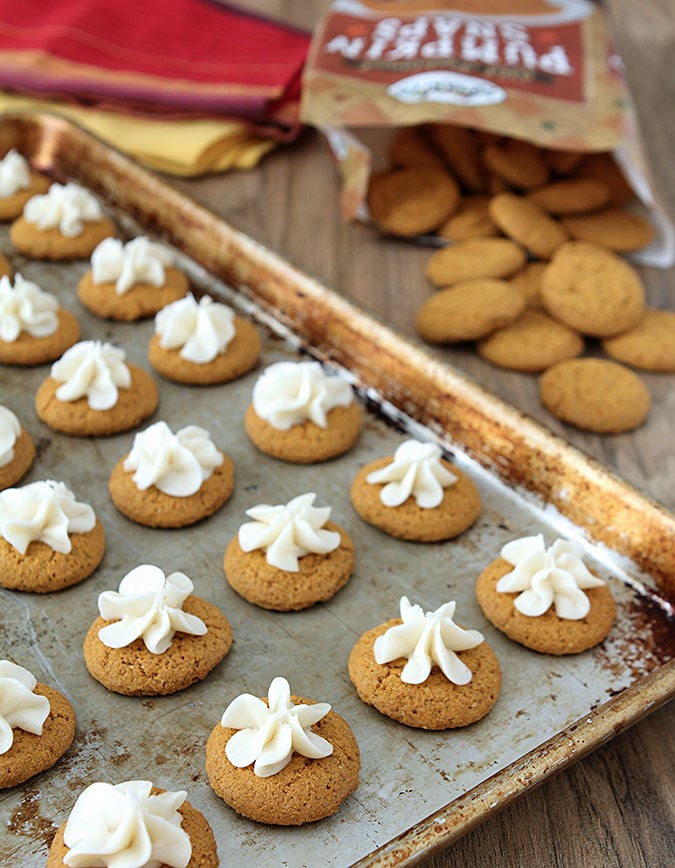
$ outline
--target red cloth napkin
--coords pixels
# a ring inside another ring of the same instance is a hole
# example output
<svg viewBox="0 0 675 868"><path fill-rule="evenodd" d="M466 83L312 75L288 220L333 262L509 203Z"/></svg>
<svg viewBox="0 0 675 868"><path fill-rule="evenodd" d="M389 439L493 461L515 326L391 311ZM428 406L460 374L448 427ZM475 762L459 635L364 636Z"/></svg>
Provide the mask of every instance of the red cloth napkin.
<svg viewBox="0 0 675 868"><path fill-rule="evenodd" d="M115 0L109 3L98 0L2 0L0 7L0 88L47 98L69 99L100 108L172 115L207 115L224 114L282 126L296 123L300 78L309 45L310 34L218 0Z"/></svg>

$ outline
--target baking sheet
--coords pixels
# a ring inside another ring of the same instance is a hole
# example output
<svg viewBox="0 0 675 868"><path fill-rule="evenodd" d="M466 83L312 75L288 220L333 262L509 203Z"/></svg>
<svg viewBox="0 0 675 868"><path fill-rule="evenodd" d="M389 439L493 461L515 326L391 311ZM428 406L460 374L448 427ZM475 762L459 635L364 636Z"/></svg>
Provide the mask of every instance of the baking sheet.
<svg viewBox="0 0 675 868"><path fill-rule="evenodd" d="M65 693L75 705L78 723L74 745L55 768L0 796L6 827L0 839L2 864L43 865L50 839L82 789L94 780L152 779L159 787L188 789L188 799L206 815L215 832L222 864L258 865L270 859L290 865L406 864L455 838L526 789L598 745L666 700L675 691L669 595L673 580L672 518L615 478L335 296L70 125L42 116L7 120L0 128L2 150L14 143L59 179L75 177L97 190L127 234L150 230L194 256L181 258L196 288L222 298L258 319L265 337L260 368L236 382L213 387L186 387L160 380L160 407L153 420L164 419L174 430L188 423L203 425L236 465L236 493L219 513L196 526L178 531L141 528L117 514L106 484L112 466L130 447L134 432L90 440L57 435L36 419L32 396L49 369L0 368L0 401L15 410L38 444L38 457L26 480L60 478L95 509L107 533L104 563L90 579L62 593L36 596L1 590L0 651ZM243 690L262 696L275 675L287 676L293 692L330 703L351 724L362 750L361 785L333 818L300 829L268 828L236 816L209 788L204 769L204 743L228 702ZM483 721L462 730L432 733L402 727L360 702L348 678L345 661L361 632L397 614L402 593L429 610L455 598L462 623L482 631L503 665L503 686L497 705ZM205 681L171 697L133 698L112 694L88 676L80 650L101 590L116 589L127 570L144 561L189 574L199 595L219 605L233 625L234 649ZM550 541L557 535L573 536L585 544L591 565L609 582L619 604L619 618L606 643L588 653L561 659L533 653L508 641L485 621L472 593L476 576L510 538L542 531ZM229 589L222 572L223 551L253 504L281 502L311 490L355 540L358 567L349 584L332 600L300 613L272 613L251 606ZM241 422L259 369L279 359L299 357L308 350L351 379L370 411L356 449L331 463L308 467L287 465L262 456L247 439ZM360 520L349 503L349 483L360 466L393 450L407 433L439 440L479 486L484 508L478 524L454 542L426 545L393 540ZM96 319L78 304L74 286L89 265L32 262L13 253L5 229L0 247L23 275L56 294L80 319L83 337L113 341L125 349L130 361L145 366L152 323L118 324Z"/></svg>

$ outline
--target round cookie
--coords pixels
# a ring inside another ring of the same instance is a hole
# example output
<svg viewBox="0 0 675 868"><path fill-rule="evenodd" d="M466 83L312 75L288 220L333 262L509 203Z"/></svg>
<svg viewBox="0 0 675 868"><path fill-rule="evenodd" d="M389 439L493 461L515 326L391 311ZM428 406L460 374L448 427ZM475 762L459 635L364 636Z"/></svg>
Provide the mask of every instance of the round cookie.
<svg viewBox="0 0 675 868"><path fill-rule="evenodd" d="M327 554L310 553L298 559L299 570L294 572L277 568L267 563L265 551L256 549L250 552L244 552L236 535L228 544L224 557L224 571L228 582L232 588L249 602L266 609L278 611L295 611L304 609L331 598L347 583L355 567L355 555L353 542L345 530L329 520L324 527L325 531L339 532L341 539L339 547Z"/></svg>
<svg viewBox="0 0 675 868"><path fill-rule="evenodd" d="M115 226L107 217L85 223L81 232L72 238L62 234L59 229L39 229L36 224L28 222L22 214L10 226L10 238L15 248L24 255L33 258L59 261L64 260L86 259L103 239L116 234Z"/></svg>
<svg viewBox="0 0 675 868"><path fill-rule="evenodd" d="M476 586L476 594L479 605L490 622L515 642L538 652L559 655L579 653L593 647L603 640L610 630L616 616L616 605L611 592L606 585L585 590L591 606L588 616L579 620L562 619L557 615L553 606L537 618L525 615L515 608L513 602L518 593L497 592L496 585L500 578L513 569L512 564L500 557L488 565L478 578Z"/></svg>
<svg viewBox="0 0 675 868"><path fill-rule="evenodd" d="M528 309L542 309L541 294L541 283L544 271L547 266L547 262L528 262L521 271L520 271L510 279L510 284L525 296Z"/></svg>
<svg viewBox="0 0 675 868"><path fill-rule="evenodd" d="M572 178L557 181L529 192L526 197L527 201L533 202L549 213L560 216L581 214L595 211L609 204L611 197L611 191L608 185L599 179L585 178Z"/></svg>
<svg viewBox="0 0 675 868"><path fill-rule="evenodd" d="M183 603L182 610L199 618L207 625L208 632L202 637L176 631L168 649L160 654L149 652L141 637L123 648L109 648L98 637L99 630L111 623L98 616L87 632L83 647L86 666L91 676L112 692L133 696L168 695L184 689L201 680L226 656L232 644L232 630L226 617L216 606L191 593Z"/></svg>
<svg viewBox="0 0 675 868"><path fill-rule="evenodd" d="M216 725L209 736L206 746L206 769L210 785L216 794L238 813L256 822L285 826L300 825L322 819L335 813L343 802L357 787L359 782L360 754L356 739L346 720L331 710L310 728L313 732L330 742L334 753L320 759L309 759L295 752L286 767L270 777L257 777L251 766L238 768L230 763L225 752L227 743L237 730ZM313 704L311 700L291 695L293 704Z"/></svg>
<svg viewBox="0 0 675 868"><path fill-rule="evenodd" d="M552 366L539 377L539 395L544 406L556 417L581 429L601 433L619 433L633 430L643 423L650 411L650 397L648 389L633 371L615 362L592 358L564 360Z"/></svg>
<svg viewBox="0 0 675 868"><path fill-rule="evenodd" d="M649 245L654 237L654 228L648 220L624 210L616 208L609 208L590 214L573 216L562 218L562 224L573 238L603 246L619 253L628 253L638 251Z"/></svg>
<svg viewBox="0 0 675 868"><path fill-rule="evenodd" d="M30 174L30 187L18 191L8 196L0 196L0 222L6 222L14 220L22 214L24 206L29 199L36 195L40 195L46 193L52 183L50 178L31 169Z"/></svg>
<svg viewBox="0 0 675 868"><path fill-rule="evenodd" d="M586 153L574 173L573 177L599 179L609 187L611 196L610 203L616 207L622 207L635 199L635 193L610 152Z"/></svg>
<svg viewBox="0 0 675 868"><path fill-rule="evenodd" d="M136 523L149 527L178 528L189 526L214 514L230 497L234 489L234 464L228 456L222 453L223 461L202 484L198 491L189 496L180 497L167 494L153 485L143 491L138 488L133 479L134 472L124 470L124 463L129 454L125 455L115 464L109 479L109 491L114 504L121 513Z"/></svg>
<svg viewBox="0 0 675 868"><path fill-rule="evenodd" d="M459 181L462 187L471 192L477 193L485 190L485 176L481 160L479 147L473 130L458 125L437 123L428 125L429 136L448 165L452 173Z"/></svg>
<svg viewBox="0 0 675 868"><path fill-rule="evenodd" d="M32 464L36 453L35 446L31 435L22 427L14 444L14 453L12 459L6 464L0 466L0 491L13 486L27 473Z"/></svg>
<svg viewBox="0 0 675 868"><path fill-rule="evenodd" d="M584 341L577 333L550 317L542 311L529 309L516 321L480 340L477 344L477 349L480 355L495 365L514 370L532 373L543 371L557 362L579 356L584 348Z"/></svg>
<svg viewBox="0 0 675 868"><path fill-rule="evenodd" d="M375 659L373 648L376 639L389 629L402 623L401 619L395 618L365 632L357 641L350 653L348 662L349 676L363 702L373 706L381 713L405 725L426 730L441 730L466 726L477 721L486 715L495 703L501 687L501 670L496 655L484 640L480 645L457 653L458 658L472 671L472 680L466 685L453 684L435 665L426 680L419 684L409 684L402 681L400 676L406 662L403 657L386 664L378 664Z"/></svg>
<svg viewBox="0 0 675 868"><path fill-rule="evenodd" d="M387 154L391 162L396 166L402 167L425 166L445 170L445 164L440 156L430 144L423 128L419 126L408 126L398 130L388 148Z"/></svg>
<svg viewBox="0 0 675 868"><path fill-rule="evenodd" d="M445 247L435 252L427 263L425 274L431 283L439 287L445 287L461 281L482 278L507 278L522 268L526 260L526 253L519 245L508 239L502 238L472 238Z"/></svg>
<svg viewBox="0 0 675 868"><path fill-rule="evenodd" d="M182 358L179 349L166 349L161 347L159 335L155 334L150 341L148 351L148 359L151 365L159 374L172 381L193 385L207 385L227 382L242 375L255 367L260 356L261 346L260 336L255 326L246 319L236 316L234 320L235 336L223 352L210 362L198 364Z"/></svg>
<svg viewBox="0 0 675 868"><path fill-rule="evenodd" d="M422 542L436 542L456 537L470 527L478 518L481 508L479 493L468 476L449 462L441 459L441 464L457 477L457 481L443 489L443 498L439 506L431 509L419 507L412 496L398 507L385 507L380 498L380 492L385 483L366 483L366 476L392 462L393 455L375 460L359 470L353 480L350 491L351 502L362 519L398 539Z"/></svg>
<svg viewBox="0 0 675 868"><path fill-rule="evenodd" d="M526 309L526 301L523 295L504 280L492 279L475 279L460 282L437 292L426 300L417 311L415 325L418 332L423 339L432 343L452 343L479 339L515 321Z"/></svg>
<svg viewBox="0 0 675 868"><path fill-rule="evenodd" d="M179 269L173 266L165 266L165 282L160 286L140 282L135 284L123 294L118 294L114 283L94 283L92 270L87 271L78 284L77 293L78 298L85 307L101 318L127 322L135 321L153 316L164 306L185 296L189 289L188 277Z"/></svg>
<svg viewBox="0 0 675 868"><path fill-rule="evenodd" d="M581 334L602 338L614 336L635 326L643 318L645 307L645 294L639 275L632 266L605 248L582 241L571 241L561 246L542 275L541 292L542 304L550 315Z"/></svg>
<svg viewBox="0 0 675 868"><path fill-rule="evenodd" d="M244 420L245 429L250 439L260 451L274 458L294 463L307 464L322 462L343 454L353 446L360 433L363 412L360 406L354 400L350 405L334 407L327 415L327 428L322 428L310 421L295 425L287 430L279 430L258 415L251 404L248 408Z"/></svg>
<svg viewBox="0 0 675 868"><path fill-rule="evenodd" d="M71 745L74 738L76 723L75 712L70 702L60 691L39 682L34 689L35 694L45 696L50 702L50 711L44 722L42 734L38 735L18 728L13 728L13 743L8 751L0 755L0 789L17 786L33 776L54 766Z"/></svg>
<svg viewBox="0 0 675 868"><path fill-rule="evenodd" d="M536 146L523 141L510 139L500 145L488 145L483 150L483 161L486 167L510 186L520 189L530 189L541 186L547 182L549 175L549 170L543 153Z"/></svg>
<svg viewBox="0 0 675 868"><path fill-rule="evenodd" d="M0 340L0 364L23 366L35 366L54 361L79 340L80 332L79 323L75 315L63 308L57 309L58 327L54 334L43 337L34 337L26 332L22 332L15 341L7 342Z"/></svg>
<svg viewBox="0 0 675 868"><path fill-rule="evenodd" d="M159 401L158 387L153 378L147 371L128 362L127 366L131 375L130 387L120 389L117 402L111 409L102 411L91 409L86 397L69 402L60 401L55 395L61 383L50 376L45 379L36 392L35 406L38 417L55 431L78 436L103 436L128 430L135 427L155 412Z"/></svg>
<svg viewBox="0 0 675 868"><path fill-rule="evenodd" d="M538 204L528 199L506 192L493 197L489 205L489 215L495 223L506 235L519 243L534 256L543 259L549 259L560 245L567 241L569 236L565 229Z"/></svg>
<svg viewBox="0 0 675 868"><path fill-rule="evenodd" d="M564 150L552 149L547 149L544 153L544 157L548 166L555 175L564 176L570 175L581 163L584 155L582 153Z"/></svg>
<svg viewBox="0 0 675 868"><path fill-rule="evenodd" d="M453 178L444 170L426 166L415 166L390 170L371 176L367 197L368 208L373 221L392 234L402 236L412 236L434 231L458 206L460 195L457 185Z"/></svg>
<svg viewBox="0 0 675 868"><path fill-rule="evenodd" d="M16 590L37 593L48 593L70 587L91 575L101 562L105 551L105 533L102 525L97 517L95 526L90 531L70 534L71 550L68 554L56 551L42 541L31 541L24 556L11 544L4 539L0 539L0 587Z"/></svg>
<svg viewBox="0 0 675 868"><path fill-rule="evenodd" d="M675 372L675 312L667 310L647 309L642 320L630 330L614 337L605 339L602 343L603 350L614 359L637 368L657 372Z"/></svg>
<svg viewBox="0 0 675 868"><path fill-rule="evenodd" d="M498 229L488 212L488 207L490 200L489 196L474 195L463 197L456 212L449 217L438 229L436 233L439 237L454 241L462 241L470 238L493 237L499 234Z"/></svg>

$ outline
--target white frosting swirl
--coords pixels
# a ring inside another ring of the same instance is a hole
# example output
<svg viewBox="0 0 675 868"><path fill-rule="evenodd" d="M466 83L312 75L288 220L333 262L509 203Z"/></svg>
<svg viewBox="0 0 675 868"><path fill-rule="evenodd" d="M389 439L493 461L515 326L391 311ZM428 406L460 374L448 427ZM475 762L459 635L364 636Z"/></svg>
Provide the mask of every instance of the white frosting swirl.
<svg viewBox="0 0 675 868"><path fill-rule="evenodd" d="M94 410L103 411L110 409L117 403L120 388L128 388L131 383L131 373L125 362L126 354L123 350L108 343L93 341L80 341L71 347L52 365L50 373L53 379L62 383L55 392L57 399L64 402L74 401L86 397L89 407Z"/></svg>
<svg viewBox="0 0 675 868"><path fill-rule="evenodd" d="M69 849L63 858L64 864L72 868L88 868L95 865L110 868L160 868L163 864L174 868L186 868L191 859L192 847L189 835L181 826L182 818L178 810L185 800L187 793L182 791L151 794L152 783L148 781L128 781L115 785L102 782L93 783L80 794L67 821L64 832L64 843Z"/></svg>
<svg viewBox="0 0 675 868"><path fill-rule="evenodd" d="M340 406L347 406L352 403L353 395L350 385L336 376L328 376L317 361L293 362L283 361L271 365L264 370L254 386L252 397L253 407L257 415L279 430L287 430L296 425L309 421L322 428L327 428L327 415L331 409Z"/></svg>
<svg viewBox="0 0 675 868"><path fill-rule="evenodd" d="M0 161L0 197L5 198L9 197L22 190L29 189L31 185L30 168L26 159L14 149L10 149Z"/></svg>
<svg viewBox="0 0 675 868"><path fill-rule="evenodd" d="M40 230L58 229L63 236L70 238L75 237L81 233L85 222L101 220L103 215L99 202L88 190L74 182L63 184L53 183L46 194L33 196L24 206L23 215L27 222L35 224Z"/></svg>
<svg viewBox="0 0 675 868"><path fill-rule="evenodd" d="M235 336L234 311L225 304L215 302L208 296L202 296L198 303L191 293L186 296L165 306L155 317L155 330L159 338L160 348L172 350L180 349L179 355L186 360L196 364L204 364L210 362L226 349Z"/></svg>
<svg viewBox="0 0 675 868"><path fill-rule="evenodd" d="M88 532L94 528L96 519L93 509L87 504L78 501L64 483L51 480L41 480L16 488L6 489L0 493L0 535L23 555L33 541L43 542L57 552L65 554L71 552L70 534Z"/></svg>
<svg viewBox="0 0 675 868"><path fill-rule="evenodd" d="M13 727L37 735L41 735L44 723L50 712L50 704L47 697L33 693L37 683L35 677L26 669L7 660L0 660L0 756L10 750L14 740Z"/></svg>
<svg viewBox="0 0 675 868"><path fill-rule="evenodd" d="M165 267L173 264L173 255L170 250L142 235L124 244L118 239L110 237L100 242L92 253L91 260L93 284L115 283L116 295L123 295L136 284L142 283L161 288L165 282Z"/></svg>
<svg viewBox="0 0 675 868"><path fill-rule="evenodd" d="M144 491L153 485L165 494L175 497L187 497L197 492L205 481L212 475L214 469L223 463L223 455L215 446L206 430L196 425L188 425L174 434L165 421L159 421L135 435L132 448L123 465L124 469L129 472L134 471L133 479L139 490Z"/></svg>
<svg viewBox="0 0 675 868"><path fill-rule="evenodd" d="M14 459L14 447L21 430L21 426L17 417L10 409L0 404L0 467L7 465Z"/></svg>
<svg viewBox="0 0 675 868"><path fill-rule="evenodd" d="M271 682L268 693L268 704L250 694L241 694L229 704L221 718L221 726L239 730L226 743L226 757L236 768L244 768L254 763L253 772L259 777L269 777L281 771L290 761L294 752L309 758L318 759L330 756L333 752L333 746L325 739L311 731L310 727L323 718L330 710L331 706L327 703L305 704L294 705L291 701L289 684L285 678L277 677Z"/></svg>
<svg viewBox="0 0 675 868"><path fill-rule="evenodd" d="M272 506L264 504L253 507L245 513L255 521L245 523L239 528L238 538L242 551L249 552L259 548L265 550L267 563L284 571L295 572L299 570L298 559L310 553L326 554L338 548L341 538L338 532L322 529L330 517L331 507L314 508L315 493L307 493L295 497L285 505Z"/></svg>
<svg viewBox="0 0 675 868"><path fill-rule="evenodd" d="M23 331L34 338L42 338L55 333L59 326L58 312L59 304L56 297L40 289L38 285L23 278L21 274L16 273L13 286L7 274L0 277L0 340L6 343L14 343Z"/></svg>
<svg viewBox="0 0 675 868"><path fill-rule="evenodd" d="M592 574L583 563L583 547L574 541L558 539L547 549L542 534L510 541L501 549L501 557L513 565L514 569L502 576L495 587L498 592L511 593L520 592L513 604L521 614L533 617L542 616L553 604L557 617L570 620L579 620L585 618L590 609L590 602L583 590L604 585L603 581Z"/></svg>
<svg viewBox="0 0 675 868"><path fill-rule="evenodd" d="M483 635L478 630L465 630L454 623L453 619L457 603L453 601L444 604L434 611L425 613L419 605L411 605L407 597L403 596L400 601L400 615L403 623L390 628L374 642L374 654L377 664L385 664L399 658L408 658L401 674L401 682L412 684L422 684L429 676L435 663L448 680L458 685L464 685L472 680L472 672L460 659L455 652L474 648L483 642Z"/></svg>
<svg viewBox="0 0 675 868"><path fill-rule="evenodd" d="M368 474L366 482L372 484L385 483L380 492L380 499L385 506L396 507L402 504L412 495L420 508L430 509L438 506L443 498L443 489L455 483L458 478L441 463L442 452L439 447L431 443L425 443L410 439L401 443L396 450L392 461L385 466Z"/></svg>
<svg viewBox="0 0 675 868"><path fill-rule="evenodd" d="M153 654L161 654L169 648L176 631L200 637L208 632L205 623L198 617L182 611L182 605L193 590L193 582L184 574L177 571L165 577L161 569L153 565L143 564L131 570L122 580L119 586L119 592L109 591L102 592L98 599L99 613L104 620L114 622L100 629L97 635L103 644L112 648L126 647L137 639L142 638L146 648Z"/></svg>

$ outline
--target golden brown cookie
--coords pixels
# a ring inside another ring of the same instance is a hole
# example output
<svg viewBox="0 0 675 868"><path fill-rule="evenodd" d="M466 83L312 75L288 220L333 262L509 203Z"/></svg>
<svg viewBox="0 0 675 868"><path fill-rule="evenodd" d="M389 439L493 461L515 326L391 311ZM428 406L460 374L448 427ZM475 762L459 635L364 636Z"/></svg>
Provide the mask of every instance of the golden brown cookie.
<svg viewBox="0 0 675 868"><path fill-rule="evenodd" d="M532 373L543 371L557 362L579 356L584 348L584 341L577 333L538 310L526 310L524 314L511 324L491 334L477 343L477 350L481 356L496 365L509 369Z"/></svg>
<svg viewBox="0 0 675 868"><path fill-rule="evenodd" d="M544 653L559 655L580 653L596 645L606 637L615 619L616 607L612 594L606 585L585 589L585 593L589 599L591 608L587 616L579 620L564 619L559 617L552 606L541 616L535 617L524 615L515 608L514 601L518 593L497 592L496 585L500 578L513 569L512 564L500 557L488 565L478 578L476 586L476 594L479 605L490 622L514 641L530 649Z"/></svg>
<svg viewBox="0 0 675 868"><path fill-rule="evenodd" d="M338 548L327 554L310 553L298 559L299 570L295 572L283 570L270 565L263 550L243 551L236 535L225 549L224 562L224 571L228 582L232 588L249 602L266 609L278 611L294 611L304 609L331 598L347 583L355 568L355 555L353 542L345 530L329 520L324 526L325 530L339 533L341 538Z"/></svg>
<svg viewBox="0 0 675 868"><path fill-rule="evenodd" d="M295 425L287 430L279 430L258 415L251 404L247 410L244 422L246 431L251 440L260 451L272 457L293 463L308 464L322 462L343 454L354 445L360 433L363 414L361 406L354 401L346 407L334 407L327 415L327 428L322 428L310 421Z"/></svg>
<svg viewBox="0 0 675 868"><path fill-rule="evenodd" d="M98 632L110 622L98 616L87 632L83 647L86 666L91 676L113 692L133 696L166 695L180 691L203 679L228 653L232 644L232 631L228 620L216 606L191 593L183 603L182 610L201 619L207 625L207 633L201 636L176 632L168 649L160 654L149 652L141 637L123 648L109 648L99 639Z"/></svg>
<svg viewBox="0 0 675 868"><path fill-rule="evenodd" d="M654 237L654 228L648 220L639 216L617 208L611 208L589 214L563 218L562 223L573 238L604 246L616 252L627 253L638 251L649 245Z"/></svg>
<svg viewBox="0 0 675 868"><path fill-rule="evenodd" d="M543 152L533 145L524 141L509 139L499 145L488 145L483 150L483 161L488 170L513 187L524 190L541 186L546 183L549 177L549 170Z"/></svg>
<svg viewBox="0 0 675 868"><path fill-rule="evenodd" d="M574 177L591 178L600 180L609 186L611 193L611 204L617 207L622 207L635 199L635 193L610 152L584 154L579 166L574 170Z"/></svg>
<svg viewBox="0 0 675 868"><path fill-rule="evenodd" d="M11 278L13 275L13 270L12 266L10 262L4 254L0 253L0 276L6 276Z"/></svg>
<svg viewBox="0 0 675 868"><path fill-rule="evenodd" d="M388 149L388 156L393 165L401 167L426 166L444 170L445 165L443 160L430 144L423 127L419 126L402 127L395 135Z"/></svg>
<svg viewBox="0 0 675 868"><path fill-rule="evenodd" d="M437 292L426 300L417 311L415 324L418 332L424 340L434 343L451 343L478 339L513 322L524 312L526 305L525 297L506 281L494 279L477 279L463 281Z"/></svg>
<svg viewBox="0 0 675 868"><path fill-rule="evenodd" d="M472 671L472 680L463 686L451 682L436 665L426 680L419 684L409 684L402 681L400 675L407 661L401 658L385 664L378 664L375 659L373 648L376 639L389 629L402 623L401 619L395 618L365 632L357 641L350 653L348 662L349 676L363 702L373 706L381 713L408 726L429 730L440 730L466 726L484 717L496 702L501 686L501 670L496 655L484 640L480 645L457 653L458 658Z"/></svg>
<svg viewBox="0 0 675 868"><path fill-rule="evenodd" d="M432 232L458 207L460 196L458 186L451 176L443 170L425 166L416 166L385 171L371 176L367 198L370 214L375 223L394 235L411 236Z"/></svg>
<svg viewBox="0 0 675 868"><path fill-rule="evenodd" d="M609 337L623 332L635 326L643 318L645 306L643 285L638 274L632 266L605 248L585 242L573 241L561 246L542 275L541 300L548 313L574 330L593 337Z"/></svg>
<svg viewBox="0 0 675 868"><path fill-rule="evenodd" d="M138 425L155 412L159 401L159 394L156 382L148 372L137 366L127 363L131 376L131 385L127 388L120 388L117 402L110 410L98 411L90 408L86 397L70 402L60 401L55 394L61 383L50 376L45 379L38 389L35 398L35 406L38 417L53 429L67 434L79 436L103 436L128 430Z"/></svg>
<svg viewBox="0 0 675 868"><path fill-rule="evenodd" d="M473 131L467 128L450 124L436 124L428 125L429 134L431 139L449 167L452 173L459 181L462 188L470 192L477 193L485 191L486 187L485 173L482 164L479 146Z"/></svg>
<svg viewBox="0 0 675 868"><path fill-rule="evenodd" d="M35 446L32 438L28 432L22 427L13 446L14 453L12 459L7 463L0 466L0 490L14 486L27 472L31 466L35 457Z"/></svg>
<svg viewBox="0 0 675 868"><path fill-rule="evenodd" d="M488 210L490 196L473 195L463 197L457 211L446 220L438 229L436 235L454 241L462 241L470 238L493 237L499 234L499 230L490 216Z"/></svg>
<svg viewBox="0 0 675 868"><path fill-rule="evenodd" d="M544 157L548 166L555 175L564 176L570 175L582 162L584 155L580 152L552 149L546 149L544 153Z"/></svg>
<svg viewBox="0 0 675 868"><path fill-rule="evenodd" d="M175 266L165 266L165 283L159 286L144 283L136 283L122 295L118 294L114 283L94 283L92 270L87 271L78 284L77 293L78 298L85 307L101 318L127 322L152 317L165 305L183 298L189 290L189 282L187 276Z"/></svg>
<svg viewBox="0 0 675 868"><path fill-rule="evenodd" d="M109 491L114 504L123 515L139 524L150 527L179 528L191 525L212 515L224 505L230 497L234 489L234 464L228 456L223 453L223 461L202 484L197 493L184 497L173 496L165 493L153 485L143 491L139 489L133 479L134 471L126 471L123 466L128 454L122 457L113 468L109 481Z"/></svg>
<svg viewBox="0 0 675 868"><path fill-rule="evenodd" d="M425 273L427 278L437 287L445 287L461 281L479 278L505 278L515 273L525 264L526 254L522 247L507 238L471 238L445 247L435 252L428 261Z"/></svg>
<svg viewBox="0 0 675 868"><path fill-rule="evenodd" d="M334 752L329 756L318 759L308 759L295 752L289 763L279 772L268 777L255 776L252 765L239 769L229 762L225 752L227 743L237 730L217 724L209 736L206 746L206 769L210 785L216 794L238 813L256 822L285 826L300 825L322 819L335 813L343 802L357 787L359 782L360 754L356 738L346 721L332 710L311 727L313 732L330 742ZM313 704L311 700L292 695L291 699L294 704Z"/></svg>
<svg viewBox="0 0 675 868"><path fill-rule="evenodd" d="M238 316L234 318L235 335L224 351L208 363L198 364L182 358L179 349L165 349L160 346L160 336L155 334L150 341L148 351L148 359L152 367L160 374L170 380L181 383L195 385L208 385L226 382L236 378L253 369L258 361L261 349L260 336L255 326L247 320Z"/></svg>
<svg viewBox="0 0 675 868"><path fill-rule="evenodd" d="M595 211L609 204L611 197L611 191L608 185L601 180L589 178L573 178L553 182L528 193L525 199L538 205L548 213L560 216L581 214Z"/></svg>
<svg viewBox="0 0 675 868"><path fill-rule="evenodd" d="M30 187L25 189L20 190L11 195L0 197L0 222L6 222L14 220L22 214L24 206L29 199L36 195L40 195L46 193L52 183L50 178L38 172L30 170Z"/></svg>
<svg viewBox="0 0 675 868"><path fill-rule="evenodd" d="M33 776L54 766L71 745L75 734L76 721L74 709L66 697L58 690L38 682L34 689L35 694L47 697L50 704L50 711L44 722L42 734L38 735L18 728L13 728L13 743L8 751L0 755L0 789L17 786Z"/></svg>
<svg viewBox="0 0 675 868"><path fill-rule="evenodd" d="M630 330L614 337L605 339L602 343L603 350L614 359L637 368L658 372L675 372L675 312L667 310L647 309L643 318Z"/></svg>
<svg viewBox="0 0 675 868"><path fill-rule="evenodd" d="M533 255L541 259L550 259L556 249L568 239L568 234L558 221L550 217L544 209L535 203L523 197L510 193L502 193L493 197L489 205L489 215L503 233L520 244Z"/></svg>
<svg viewBox="0 0 675 868"><path fill-rule="evenodd" d="M69 311L59 307L57 311L58 327L54 334L43 337L34 337L26 332L22 332L15 341L7 342L0 340L0 364L23 366L34 366L44 364L58 359L62 354L79 340L80 334L80 327L77 318Z"/></svg>
<svg viewBox="0 0 675 868"><path fill-rule="evenodd" d="M10 226L10 238L16 249L26 256L37 259L56 260L71 260L88 258L99 243L104 239L115 234L115 226L107 217L85 223L81 232L72 238L62 234L59 229L39 229L36 224L28 222L22 214Z"/></svg>
<svg viewBox="0 0 675 868"><path fill-rule="evenodd" d="M91 575L102 561L105 550L105 533L102 525L97 517L95 526L90 531L70 534L71 550L68 554L56 551L44 542L32 540L23 556L12 544L0 537L0 586L14 590L36 593L48 593L70 587Z"/></svg>
<svg viewBox="0 0 675 868"><path fill-rule="evenodd" d="M581 429L601 433L619 433L632 430L643 423L650 411L650 397L648 389L634 372L618 363L601 359L586 358L563 361L554 365L541 375L539 382L539 392L542 403L556 417Z"/></svg>
<svg viewBox="0 0 675 868"><path fill-rule="evenodd" d="M541 294L541 283L544 271L547 266L547 262L528 262L521 271L520 271L510 279L510 284L524 295L529 309L542 309Z"/></svg>
<svg viewBox="0 0 675 868"><path fill-rule="evenodd" d="M441 464L457 477L457 481L444 488L442 502L436 508L421 508L412 496L399 506L394 507L384 506L379 495L385 483L366 483L366 476L392 462L393 456L387 456L376 460L361 468L354 477L350 491L351 502L362 519L398 539L422 542L434 542L454 538L469 528L478 518L481 508L480 496L475 486L468 476L449 462L442 460Z"/></svg>

